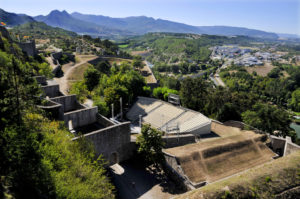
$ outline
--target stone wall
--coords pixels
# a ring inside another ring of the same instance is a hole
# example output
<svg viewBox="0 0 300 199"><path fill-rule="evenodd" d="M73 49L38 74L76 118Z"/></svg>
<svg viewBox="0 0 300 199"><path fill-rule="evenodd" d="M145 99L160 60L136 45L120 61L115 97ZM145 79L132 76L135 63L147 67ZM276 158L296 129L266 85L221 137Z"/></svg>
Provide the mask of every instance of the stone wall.
<svg viewBox="0 0 300 199"><path fill-rule="evenodd" d="M62 52L56 52L58 53L53 53L51 54L51 58L54 60L60 59L62 56Z"/></svg>
<svg viewBox="0 0 300 199"><path fill-rule="evenodd" d="M130 122L124 122L126 123L117 124L113 126L108 127L104 129L87 134L84 135L85 138L89 140L94 144L96 153L97 156L101 154L102 154L105 159L108 163L108 165L111 165L115 163L121 162L128 159L132 156L134 152L134 148L132 144L131 142L130 144ZM78 137L73 139L74 140L80 139Z"/></svg>
<svg viewBox="0 0 300 199"><path fill-rule="evenodd" d="M284 153L284 156L288 155L299 150L300 150L300 146L297 145L293 143L289 142L287 142L286 145Z"/></svg>
<svg viewBox="0 0 300 199"><path fill-rule="evenodd" d="M188 144L195 143L195 136L192 134L186 134L182 135L178 135L180 136L174 135L163 136L162 138L165 143L165 148L170 148L184 145Z"/></svg>
<svg viewBox="0 0 300 199"><path fill-rule="evenodd" d="M72 125L73 129L78 128L76 127L81 127L86 125L91 124L97 121L96 114L97 116L98 111L98 107L91 107L93 108L88 108L74 111L70 112L64 114L64 120L67 127L68 125L70 120L72 121Z"/></svg>
<svg viewBox="0 0 300 199"><path fill-rule="evenodd" d="M44 76L34 76L34 77L36 80L38 84L45 85L47 84L46 77Z"/></svg>
<svg viewBox="0 0 300 199"><path fill-rule="evenodd" d="M296 145L298 144L292 143L292 142L291 138L288 136L286 136L286 138L270 135L269 137L271 142L270 144L270 148L275 152L281 156L285 156L290 154L298 150L300 150L300 146Z"/></svg>
<svg viewBox="0 0 300 199"><path fill-rule="evenodd" d="M166 171L165 171L171 179L175 181L177 184L182 185L185 189L190 190L200 187L206 184L206 182L201 183L197 184L193 184L184 173L180 165L179 165L176 157L163 151L165 159L165 165Z"/></svg>
<svg viewBox="0 0 300 199"><path fill-rule="evenodd" d="M31 40L33 41L22 43L17 43L22 50L24 52L29 56L33 56L37 55L36 47L35 44L35 40Z"/></svg>
<svg viewBox="0 0 300 199"><path fill-rule="evenodd" d="M50 100L46 100L48 101L42 105L40 105L36 106L44 110L45 111L47 116L52 119L58 119L63 120L63 110L62 105L57 103Z"/></svg>
<svg viewBox="0 0 300 199"><path fill-rule="evenodd" d="M59 90L59 85L57 84L55 85L51 85L43 86L41 87L45 94L45 96L47 96L51 98L59 96L61 96L61 94Z"/></svg>
<svg viewBox="0 0 300 199"><path fill-rule="evenodd" d="M58 103L62 105L63 109L63 110L65 113L68 112L81 109L85 108L85 107L78 103L77 100L76 95L69 95L67 96L63 96L52 98L50 99L53 101Z"/></svg>
<svg viewBox="0 0 300 199"><path fill-rule="evenodd" d="M0 25L0 29L1 35L10 41L11 41L11 37L10 37L9 33L5 27L1 26Z"/></svg>
<svg viewBox="0 0 300 199"><path fill-rule="evenodd" d="M99 114L97 114L97 122L106 127L113 126L114 124L114 123L105 117Z"/></svg>

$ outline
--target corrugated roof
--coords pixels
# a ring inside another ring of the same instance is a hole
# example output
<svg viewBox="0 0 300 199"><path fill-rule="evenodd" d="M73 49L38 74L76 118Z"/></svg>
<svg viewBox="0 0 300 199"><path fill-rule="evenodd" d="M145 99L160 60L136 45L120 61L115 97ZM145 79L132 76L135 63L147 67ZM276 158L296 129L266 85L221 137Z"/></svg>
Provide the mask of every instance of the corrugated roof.
<svg viewBox="0 0 300 199"><path fill-rule="evenodd" d="M152 126L161 130L166 131L167 126L170 127L179 125L180 132L188 132L195 129L200 128L206 125L210 125L211 121L210 119L198 112L190 110L185 108L179 107L163 101L151 98L142 97L138 97L137 101L132 107L127 114L127 118L133 121L138 119L139 115L143 115L143 122L151 124Z"/></svg>
<svg viewBox="0 0 300 199"><path fill-rule="evenodd" d="M211 120L204 116L205 115L199 114L198 115L194 117L180 125L179 126L180 132L190 132L197 129L209 124L209 125L211 124Z"/></svg>

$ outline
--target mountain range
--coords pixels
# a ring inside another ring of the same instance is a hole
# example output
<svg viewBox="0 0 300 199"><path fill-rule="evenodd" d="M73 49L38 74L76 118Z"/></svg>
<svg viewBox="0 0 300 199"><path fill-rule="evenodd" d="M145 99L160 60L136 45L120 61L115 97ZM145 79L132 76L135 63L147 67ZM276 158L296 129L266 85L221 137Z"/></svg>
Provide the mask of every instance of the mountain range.
<svg viewBox="0 0 300 199"><path fill-rule="evenodd" d="M11 13L7 12L2 9L0 9L0 21L4 22L8 25L13 26L19 25L30 22L34 22L35 20L31 17L26 15L20 14Z"/></svg>
<svg viewBox="0 0 300 199"><path fill-rule="evenodd" d="M108 37L119 36L141 35L150 32L161 32L184 33L219 35L232 36L240 35L252 37L273 39L277 39L278 35L274 33L258 30L238 27L222 26L194 26L162 19L155 19L151 17L142 16L121 18L115 18L99 15L95 15L83 14L76 12L69 14L68 12L64 11L53 10L46 16L41 15L33 17L21 14L10 13L0 9L0 19L4 21L11 26L19 25L28 22L36 21L43 22L50 26L57 27L72 31L81 34L88 34L94 36L104 36Z"/></svg>

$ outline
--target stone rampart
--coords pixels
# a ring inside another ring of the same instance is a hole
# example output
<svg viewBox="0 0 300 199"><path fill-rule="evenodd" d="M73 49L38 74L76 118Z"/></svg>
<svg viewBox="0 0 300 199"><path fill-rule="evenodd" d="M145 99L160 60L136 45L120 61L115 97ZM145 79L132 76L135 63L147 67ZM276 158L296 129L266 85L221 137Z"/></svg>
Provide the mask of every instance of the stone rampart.
<svg viewBox="0 0 300 199"><path fill-rule="evenodd" d="M45 96L47 96L51 98L59 96L61 96L61 94L59 90L59 86L60 85L57 84L53 85L41 86L41 87L44 92Z"/></svg>
<svg viewBox="0 0 300 199"><path fill-rule="evenodd" d="M69 123L69 121L72 121L72 125L73 129L91 124L97 121L96 114L97 116L98 111L98 107L91 107L93 108L88 108L74 111L68 112L64 114L64 119L65 123L68 127Z"/></svg>
<svg viewBox="0 0 300 199"><path fill-rule="evenodd" d="M180 135L173 135L163 136L162 138L165 143L165 148L170 148L174 147L181 146L188 144L195 143L195 136L192 134L186 134L182 135L182 134Z"/></svg>
<svg viewBox="0 0 300 199"><path fill-rule="evenodd" d="M21 43L17 42L17 43L22 50L24 52L29 56L33 56L37 55L36 47L35 44L35 40L32 40L32 41Z"/></svg>
<svg viewBox="0 0 300 199"><path fill-rule="evenodd" d="M47 84L46 77L44 76L34 76L34 77L36 80L38 84L45 85Z"/></svg>
<svg viewBox="0 0 300 199"><path fill-rule="evenodd" d="M97 122L102 125L106 127L113 126L114 124L114 123L105 117L99 114L97 114Z"/></svg>
<svg viewBox="0 0 300 199"><path fill-rule="evenodd" d="M130 158L134 152L134 148L130 142L130 122L126 122L124 123L118 124L96 131L83 135L85 138L89 140L94 144L97 157L101 153L105 159L109 165L110 165L126 160ZM77 137L72 140L80 139Z"/></svg>
<svg viewBox="0 0 300 199"><path fill-rule="evenodd" d="M63 108L64 113L68 112L85 108L84 106L77 102L77 100L76 95L69 95L67 96L63 96L52 98L51 99L51 100L60 104L64 107Z"/></svg>

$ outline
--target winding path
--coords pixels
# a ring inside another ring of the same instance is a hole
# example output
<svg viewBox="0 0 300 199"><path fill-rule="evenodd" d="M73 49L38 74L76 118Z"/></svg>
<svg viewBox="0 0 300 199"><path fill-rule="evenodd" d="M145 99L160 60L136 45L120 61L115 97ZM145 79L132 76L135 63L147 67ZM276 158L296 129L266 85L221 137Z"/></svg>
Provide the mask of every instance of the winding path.
<svg viewBox="0 0 300 199"><path fill-rule="evenodd" d="M64 94L66 95L68 94L68 90L70 86L69 83L73 80L68 80L70 75L71 75L74 69L82 65L87 63L88 62L98 58L98 56L92 55L88 56L86 55L80 56L81 55L75 57L80 59L80 62L79 62L75 64L74 62L69 63L62 66L62 71L63 69L64 74L62 77L58 78L54 78L54 80L58 83L60 87L60 91Z"/></svg>

